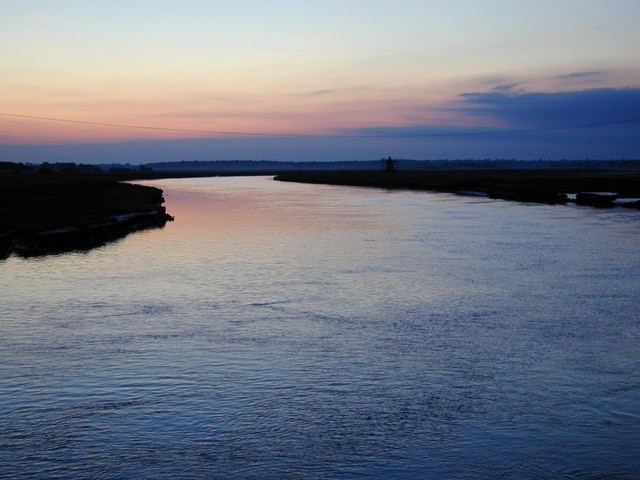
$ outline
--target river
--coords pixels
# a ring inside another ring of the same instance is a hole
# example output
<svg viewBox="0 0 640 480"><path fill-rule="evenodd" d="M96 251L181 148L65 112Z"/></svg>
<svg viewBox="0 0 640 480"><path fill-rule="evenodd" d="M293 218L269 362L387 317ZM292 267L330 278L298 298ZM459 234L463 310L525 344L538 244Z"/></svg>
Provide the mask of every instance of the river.
<svg viewBox="0 0 640 480"><path fill-rule="evenodd" d="M640 475L640 211L528 204L436 193L281 183L261 176L150 181L165 191L167 211L177 219L164 228L140 232L95 250L27 259L12 257L0 263L0 372L0 478L129 479L195 478L516 479L639 479Z"/></svg>

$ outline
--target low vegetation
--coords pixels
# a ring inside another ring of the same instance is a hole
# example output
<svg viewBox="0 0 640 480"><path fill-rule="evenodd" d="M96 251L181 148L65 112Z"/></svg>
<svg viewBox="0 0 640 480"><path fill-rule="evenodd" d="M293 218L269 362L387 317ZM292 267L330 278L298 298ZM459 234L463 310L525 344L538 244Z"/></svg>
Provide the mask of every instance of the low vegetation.
<svg viewBox="0 0 640 480"><path fill-rule="evenodd" d="M162 205L164 201L161 190L153 187L123 183L119 174L92 169L74 168L30 168L17 164L1 163L0 168L0 258L16 253L26 256L92 247L122 236L137 229L163 225L170 219Z"/></svg>
<svg viewBox="0 0 640 480"><path fill-rule="evenodd" d="M119 165L101 166L64 163L34 165L0 162L0 259L14 253L25 256L95 247L139 229L163 226L171 218L164 210L162 191L156 188L122 182L128 180L175 177L226 175L276 175L276 180L398 189L419 189L477 195L525 202L558 203L574 202L595 207L611 207L618 204L640 209L640 162L636 160L616 161L595 161L519 162L511 160L449 161L432 161L393 160L389 158L380 162L330 162L322 165L306 162L204 162L141 166Z"/></svg>
<svg viewBox="0 0 640 480"><path fill-rule="evenodd" d="M640 202L633 200L640 198L640 171L619 171L579 169L443 169L426 171L397 171L389 172L381 171L359 172L344 171L322 172L291 172L278 175L276 180L312 183L376 187L397 189L401 188L479 194L494 198L530 202L536 202L553 204L573 201L574 195L579 201L596 206L613 206L615 200L630 199L626 206L640 208ZM613 195L580 195L584 192L613 192Z"/></svg>

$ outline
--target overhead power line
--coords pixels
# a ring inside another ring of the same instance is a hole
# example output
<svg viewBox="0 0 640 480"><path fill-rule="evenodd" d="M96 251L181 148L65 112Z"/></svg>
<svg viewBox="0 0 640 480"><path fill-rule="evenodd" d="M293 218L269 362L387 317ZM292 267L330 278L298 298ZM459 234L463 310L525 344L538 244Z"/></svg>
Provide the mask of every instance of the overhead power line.
<svg viewBox="0 0 640 480"><path fill-rule="evenodd" d="M79 124L106 127L111 127L137 129L167 131L192 133L213 134L236 135L251 136L307 136L309 135L297 134L269 133L259 132L227 131L205 130L159 127L139 125L99 122L86 121L39 116L0 112L0 115L22 118L56 122Z"/></svg>
<svg viewBox="0 0 640 480"><path fill-rule="evenodd" d="M193 133L213 135L250 136L273 137L302 137L347 138L417 138L495 135L504 134L530 133L546 131L563 130L598 127L625 124L639 123L640 119L632 119L561 126L551 126L523 129L479 130L463 132L459 131L445 132L421 132L375 133L375 127L370 133L342 134L317 134L275 133L242 131L208 130L162 127L142 125L86 121L4 112L0 112L0 115L4 116L54 122L88 125L92 126L124 128L133 129Z"/></svg>

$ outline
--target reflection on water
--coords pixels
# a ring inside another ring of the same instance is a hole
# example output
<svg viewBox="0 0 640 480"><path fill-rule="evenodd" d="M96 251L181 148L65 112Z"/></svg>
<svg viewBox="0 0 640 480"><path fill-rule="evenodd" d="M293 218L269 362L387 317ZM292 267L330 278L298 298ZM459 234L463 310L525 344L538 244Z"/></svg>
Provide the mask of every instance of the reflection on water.
<svg viewBox="0 0 640 480"><path fill-rule="evenodd" d="M152 182L165 190L168 210L177 219L162 230L142 232L94 251L26 260L13 257L0 264L0 286L3 296L0 344L0 478L638 478L640 469L636 446L640 438L640 297L640 218L635 211L521 204L439 194L277 183L263 177L167 180Z"/></svg>

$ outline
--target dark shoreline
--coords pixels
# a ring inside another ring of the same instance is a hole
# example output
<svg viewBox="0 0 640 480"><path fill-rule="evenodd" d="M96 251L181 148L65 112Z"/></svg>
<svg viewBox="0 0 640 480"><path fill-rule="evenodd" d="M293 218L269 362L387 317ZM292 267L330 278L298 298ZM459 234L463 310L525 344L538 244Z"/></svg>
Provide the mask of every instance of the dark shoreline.
<svg viewBox="0 0 640 480"><path fill-rule="evenodd" d="M549 204L562 204L570 202L597 207L612 207L618 204L631 208L640 208L640 172L627 172L580 169L554 170L546 169L472 169L446 169L425 171L397 171L393 172L375 171L288 172L277 175L274 180L306 183L398 189L424 190L483 196L496 199Z"/></svg>
<svg viewBox="0 0 640 480"><path fill-rule="evenodd" d="M242 175L276 175L274 179L280 181L396 189L428 190L524 202L555 204L575 203L604 208L620 205L640 210L640 173L637 169L569 168L434 168L427 170L405 170L389 172L378 170L340 170L276 172L270 171L235 172L227 171L177 171L129 170L114 172L82 171L82 167L53 171L32 168L16 164L4 164L0 171L0 260L14 254L26 257L94 248L137 231L150 228L160 228L173 219L165 210L162 189L125 182L150 179Z"/></svg>
<svg viewBox="0 0 640 480"><path fill-rule="evenodd" d="M149 228L160 228L173 218L165 210L162 190L154 187L123 183L118 176L56 172L52 173L27 172L18 174L0 175L0 260L13 254L28 257L73 251L85 251L124 237L130 233Z"/></svg>

